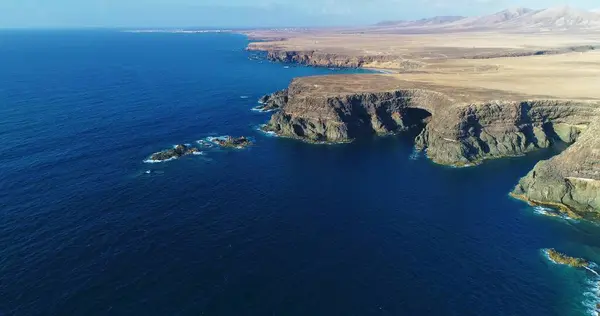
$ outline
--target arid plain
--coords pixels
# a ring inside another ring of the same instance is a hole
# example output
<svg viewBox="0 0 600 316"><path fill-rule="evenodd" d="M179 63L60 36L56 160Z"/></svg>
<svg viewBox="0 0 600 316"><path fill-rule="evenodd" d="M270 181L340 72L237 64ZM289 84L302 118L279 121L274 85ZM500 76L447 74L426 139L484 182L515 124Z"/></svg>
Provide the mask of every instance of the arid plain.
<svg viewBox="0 0 600 316"><path fill-rule="evenodd" d="M600 98L600 30L543 32L528 34L510 32L510 30L494 30L473 32L465 31L448 33L400 34L344 34L335 30L329 31L303 32L268 31L252 32L250 36L268 39L286 37L286 40L255 42L248 47L252 50L279 51L311 54L314 65L337 67L336 60L343 64L347 60L366 60L359 66L394 73L393 77L401 81L415 81L451 87L480 88L499 90L513 93L562 98L593 99Z"/></svg>

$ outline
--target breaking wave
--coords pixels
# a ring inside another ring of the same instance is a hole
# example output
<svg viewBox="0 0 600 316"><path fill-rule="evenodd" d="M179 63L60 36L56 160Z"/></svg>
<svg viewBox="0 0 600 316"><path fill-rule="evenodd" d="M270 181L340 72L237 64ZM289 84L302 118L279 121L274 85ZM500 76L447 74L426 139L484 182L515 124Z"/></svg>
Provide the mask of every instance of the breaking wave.
<svg viewBox="0 0 600 316"><path fill-rule="evenodd" d="M262 113L267 113L276 111L278 109L271 109L265 110L260 104L259 106L253 107L250 111Z"/></svg>
<svg viewBox="0 0 600 316"><path fill-rule="evenodd" d="M591 269L587 269L595 274L594 276L585 281L587 290L583 294L584 298L582 302L586 309L589 315L598 316L598 304L600 304L600 275L595 271Z"/></svg>
<svg viewBox="0 0 600 316"><path fill-rule="evenodd" d="M144 163L152 164L159 163L163 163L175 160L178 159L175 157L173 157L168 159L162 160L154 160L150 159L144 160Z"/></svg>
<svg viewBox="0 0 600 316"><path fill-rule="evenodd" d="M412 153L410 154L409 159L415 161L420 159L422 154L422 152L420 150L414 149Z"/></svg>
<svg viewBox="0 0 600 316"><path fill-rule="evenodd" d="M266 124L263 124L258 126L255 129L265 135L271 137L280 137L275 132L271 131L266 131L262 128L266 126Z"/></svg>

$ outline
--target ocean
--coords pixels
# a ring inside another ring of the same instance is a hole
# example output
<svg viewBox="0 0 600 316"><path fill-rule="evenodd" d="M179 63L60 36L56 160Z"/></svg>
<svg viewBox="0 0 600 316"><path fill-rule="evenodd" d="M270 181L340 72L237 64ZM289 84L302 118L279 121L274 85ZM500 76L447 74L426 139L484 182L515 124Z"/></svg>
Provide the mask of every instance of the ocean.
<svg viewBox="0 0 600 316"><path fill-rule="evenodd" d="M600 229L595 225L544 216L528 205L512 199L506 194L539 160L551 157L559 149L543 150L524 157L489 161L479 167L456 169L433 164L421 154L415 153L409 136L363 139L347 145L312 145L262 134L256 128L269 119L269 114L252 111L260 96L286 87L295 76L360 72L269 63L244 50L248 38L233 34L139 34L110 31L0 31L0 315L508 315L589 315L597 300L598 277L588 272L553 264L544 257L540 249L551 248L599 262ZM246 150L206 149L204 154L162 163L144 163L153 152L219 135L248 136L256 143Z"/></svg>

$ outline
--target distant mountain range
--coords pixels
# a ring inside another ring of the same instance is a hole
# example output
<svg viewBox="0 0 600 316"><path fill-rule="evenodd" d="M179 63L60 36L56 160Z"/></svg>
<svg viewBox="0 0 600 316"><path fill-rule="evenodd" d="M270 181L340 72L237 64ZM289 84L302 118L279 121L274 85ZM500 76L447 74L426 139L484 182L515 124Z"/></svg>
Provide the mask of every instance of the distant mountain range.
<svg viewBox="0 0 600 316"><path fill-rule="evenodd" d="M449 23L454 22L461 20L466 18L463 16L435 16L437 17L428 18L412 21L384 21L375 25L380 26L417 26L436 25Z"/></svg>
<svg viewBox="0 0 600 316"><path fill-rule="evenodd" d="M551 30L596 29L600 29L600 9L596 10L588 11L578 9L567 6L556 7L540 10L536 10L525 8L516 8L504 10L493 14L473 17L449 16L440 16L431 18L412 21L387 21L376 24L374 28L379 28L383 30L404 29L451 29L460 30L483 29Z"/></svg>

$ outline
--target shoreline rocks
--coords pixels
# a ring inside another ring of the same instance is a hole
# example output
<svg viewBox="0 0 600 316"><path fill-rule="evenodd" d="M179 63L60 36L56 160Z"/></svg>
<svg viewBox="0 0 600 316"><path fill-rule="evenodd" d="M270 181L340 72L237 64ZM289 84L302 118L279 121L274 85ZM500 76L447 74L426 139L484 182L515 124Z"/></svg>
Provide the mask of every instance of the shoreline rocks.
<svg viewBox="0 0 600 316"><path fill-rule="evenodd" d="M183 156L195 154L199 154L200 150L194 147L182 144L179 144L170 149L165 150L152 154L149 158L150 161L161 162L179 158Z"/></svg>
<svg viewBox="0 0 600 316"><path fill-rule="evenodd" d="M286 89L270 94L268 94L260 98L258 102L260 105L253 109L263 112L268 112L278 110L284 105L288 102L288 93Z"/></svg>

